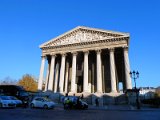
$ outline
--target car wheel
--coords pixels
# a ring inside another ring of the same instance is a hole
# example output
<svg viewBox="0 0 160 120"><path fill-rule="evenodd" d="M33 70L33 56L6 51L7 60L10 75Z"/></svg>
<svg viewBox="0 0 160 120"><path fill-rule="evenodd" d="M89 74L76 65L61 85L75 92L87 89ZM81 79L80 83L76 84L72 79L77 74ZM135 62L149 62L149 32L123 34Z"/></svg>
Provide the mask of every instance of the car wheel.
<svg viewBox="0 0 160 120"><path fill-rule="evenodd" d="M46 104L42 107L45 109L48 109L48 106Z"/></svg>
<svg viewBox="0 0 160 120"><path fill-rule="evenodd" d="M32 102L30 106L32 107L30 108L34 108L34 104Z"/></svg>

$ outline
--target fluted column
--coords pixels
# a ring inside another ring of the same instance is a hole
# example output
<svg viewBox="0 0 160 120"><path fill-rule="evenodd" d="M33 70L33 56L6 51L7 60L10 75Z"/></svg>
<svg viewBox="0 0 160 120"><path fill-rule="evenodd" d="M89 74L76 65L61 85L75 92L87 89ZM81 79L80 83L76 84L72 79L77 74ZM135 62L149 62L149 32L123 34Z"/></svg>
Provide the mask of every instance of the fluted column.
<svg viewBox="0 0 160 120"><path fill-rule="evenodd" d="M128 53L128 47L124 47L123 51L124 49L124 57L125 71L126 85L126 89L132 89L132 84L131 79L129 74L130 70L129 58Z"/></svg>
<svg viewBox="0 0 160 120"><path fill-rule="evenodd" d="M92 93L96 92L94 91L95 87L95 68L93 62L92 65Z"/></svg>
<svg viewBox="0 0 160 120"><path fill-rule="evenodd" d="M109 48L110 54L110 67L111 81L111 92L117 92L116 87L116 80L115 67L115 61L114 54L114 50L112 47L110 50Z"/></svg>
<svg viewBox="0 0 160 120"><path fill-rule="evenodd" d="M73 53L72 54L72 72L71 85L71 92L75 93L76 91L76 63L77 59L76 61L77 57L77 53L75 52Z"/></svg>
<svg viewBox="0 0 160 120"><path fill-rule="evenodd" d="M101 50L97 50L97 93L102 93L102 70L101 57Z"/></svg>
<svg viewBox="0 0 160 120"><path fill-rule="evenodd" d="M61 63L60 77L59 88L60 92L63 92L64 85L64 81L65 67L65 62L66 54L62 54Z"/></svg>
<svg viewBox="0 0 160 120"><path fill-rule="evenodd" d="M83 79L83 92L88 92L88 56L89 52L88 51L84 51L84 69L83 74L84 72Z"/></svg>
<svg viewBox="0 0 160 120"><path fill-rule="evenodd" d="M42 56L41 67L40 68L40 72L38 84L38 90L42 90L43 82L43 77L45 64L45 56Z"/></svg>
<svg viewBox="0 0 160 120"><path fill-rule="evenodd" d="M46 76L45 87L45 91L49 90L48 89L49 76L50 64L48 63L47 73Z"/></svg>
<svg viewBox="0 0 160 120"><path fill-rule="evenodd" d="M69 68L69 63L67 61L66 65L66 69L65 78L65 93L69 92L68 91L68 80Z"/></svg>
<svg viewBox="0 0 160 120"><path fill-rule="evenodd" d="M54 80L55 78L54 87L54 91L56 94L57 90L58 82L59 74L59 70L60 66L58 61L56 65L56 66L55 70L56 69L55 73L55 77Z"/></svg>
<svg viewBox="0 0 160 120"><path fill-rule="evenodd" d="M56 55L53 54L51 57L51 64L50 68L49 81L48 90L53 91L53 87L54 77L55 63L55 59Z"/></svg>

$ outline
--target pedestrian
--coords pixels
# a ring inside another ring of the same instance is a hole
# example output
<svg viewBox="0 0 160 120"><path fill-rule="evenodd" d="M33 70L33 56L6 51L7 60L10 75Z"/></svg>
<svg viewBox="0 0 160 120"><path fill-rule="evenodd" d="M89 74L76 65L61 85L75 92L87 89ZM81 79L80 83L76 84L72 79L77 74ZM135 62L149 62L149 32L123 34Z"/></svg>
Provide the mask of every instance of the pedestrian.
<svg viewBox="0 0 160 120"><path fill-rule="evenodd" d="M69 109L70 107L70 99L68 97L66 101L65 99L64 105L64 109Z"/></svg>

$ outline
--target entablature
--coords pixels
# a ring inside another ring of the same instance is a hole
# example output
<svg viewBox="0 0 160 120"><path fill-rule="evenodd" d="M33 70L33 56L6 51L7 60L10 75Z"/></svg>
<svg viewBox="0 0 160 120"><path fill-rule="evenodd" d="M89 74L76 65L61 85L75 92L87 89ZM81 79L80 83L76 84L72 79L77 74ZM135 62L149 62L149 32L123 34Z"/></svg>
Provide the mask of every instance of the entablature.
<svg viewBox="0 0 160 120"><path fill-rule="evenodd" d="M121 47L128 46L127 40L130 38L126 37L120 37L122 38L111 39L101 40L89 42L85 42L74 44L65 45L59 46L46 47L42 49L42 54L52 54L50 53L58 54L64 52L68 53L69 52L77 52L86 50L90 51L91 50L102 49Z"/></svg>

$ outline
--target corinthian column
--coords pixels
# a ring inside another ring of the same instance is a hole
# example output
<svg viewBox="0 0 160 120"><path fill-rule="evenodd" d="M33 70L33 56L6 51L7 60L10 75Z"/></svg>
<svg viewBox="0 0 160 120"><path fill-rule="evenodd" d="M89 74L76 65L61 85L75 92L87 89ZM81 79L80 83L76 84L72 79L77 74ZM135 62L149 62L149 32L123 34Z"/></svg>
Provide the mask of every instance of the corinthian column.
<svg viewBox="0 0 160 120"><path fill-rule="evenodd" d="M88 92L88 56L89 52L88 51L84 51L84 69L83 82L83 92Z"/></svg>
<svg viewBox="0 0 160 120"><path fill-rule="evenodd" d="M49 62L48 64L46 77L45 87L45 91L49 90L48 89L49 76L50 64Z"/></svg>
<svg viewBox="0 0 160 120"><path fill-rule="evenodd" d="M43 77L45 64L45 56L42 56L41 67L40 68L40 72L38 84L38 90L42 90L43 81Z"/></svg>
<svg viewBox="0 0 160 120"><path fill-rule="evenodd" d="M124 59L125 67L125 71L126 85L126 89L132 89L132 84L131 79L129 74L130 70L130 67L128 53L128 47L124 47L123 51L124 49Z"/></svg>
<svg viewBox="0 0 160 120"><path fill-rule="evenodd" d="M97 50L97 93L102 93L102 70L101 57L101 50Z"/></svg>
<svg viewBox="0 0 160 120"><path fill-rule="evenodd" d="M75 52L71 54L73 55L72 58L72 72L71 85L71 92L75 93L76 91L76 63L77 53Z"/></svg>
<svg viewBox="0 0 160 120"><path fill-rule="evenodd" d="M65 79L65 93L69 92L68 91L68 80L69 68L69 63L67 61L66 66Z"/></svg>
<svg viewBox="0 0 160 120"><path fill-rule="evenodd" d="M54 77L55 63L55 57L57 56L53 55L51 57L51 64L49 77L49 81L48 90L53 91L53 85Z"/></svg>
<svg viewBox="0 0 160 120"><path fill-rule="evenodd" d="M56 69L55 73L55 77L54 80L55 78L54 87L54 91L56 94L57 90L58 82L59 78L58 80L59 76L59 70L60 66L58 61L56 65L56 66L55 70Z"/></svg>
<svg viewBox="0 0 160 120"><path fill-rule="evenodd" d="M65 66L65 62L66 54L62 54L61 63L60 75L59 88L60 92L63 92L64 84L64 80Z"/></svg>
<svg viewBox="0 0 160 120"><path fill-rule="evenodd" d="M115 67L115 61L114 54L114 50L112 47L110 50L110 67L111 81L111 92L117 92L116 87L116 80Z"/></svg>

